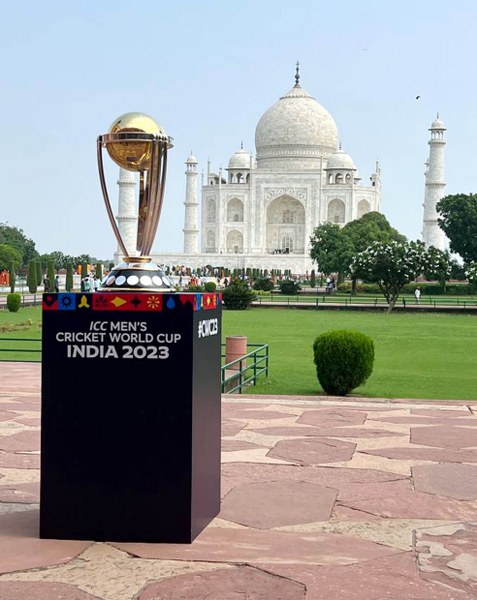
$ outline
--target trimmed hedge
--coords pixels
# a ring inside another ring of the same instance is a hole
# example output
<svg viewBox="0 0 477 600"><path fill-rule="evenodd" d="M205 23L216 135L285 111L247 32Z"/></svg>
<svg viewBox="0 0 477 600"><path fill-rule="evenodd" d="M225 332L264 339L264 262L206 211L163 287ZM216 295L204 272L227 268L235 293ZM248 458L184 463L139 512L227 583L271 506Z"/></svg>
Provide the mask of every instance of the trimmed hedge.
<svg viewBox="0 0 477 600"><path fill-rule="evenodd" d="M209 281L204 284L204 291L209 293L217 291L216 290L217 286L215 282Z"/></svg>
<svg viewBox="0 0 477 600"><path fill-rule="evenodd" d="M229 286L222 291L222 297L224 306L228 309L235 310L245 310L252 302L256 297L255 293L251 290L245 282L237 280L232 282Z"/></svg>
<svg viewBox="0 0 477 600"><path fill-rule="evenodd" d="M330 395L344 396L366 381L372 372L374 363L374 343L370 337L358 331L344 330L332 330L317 337L313 345L314 361L318 379L324 391Z"/></svg>
<svg viewBox="0 0 477 600"><path fill-rule="evenodd" d="M300 284L290 279L287 279L280 282L279 285L280 293L284 295L296 295L301 289Z"/></svg>
<svg viewBox="0 0 477 600"><path fill-rule="evenodd" d="M274 288L274 285L272 280L268 278L260 278L255 281L253 285L253 289L257 291L271 292Z"/></svg>
<svg viewBox="0 0 477 600"><path fill-rule="evenodd" d="M7 307L10 312L16 312L20 309L21 303L21 295L18 293L9 293L7 296Z"/></svg>
<svg viewBox="0 0 477 600"><path fill-rule="evenodd" d="M414 294L416 287L420 288L421 294L430 296L447 294L460 296L471 295L475 293L474 287L469 284L458 284L452 283L446 284L445 289L438 283L414 282L402 286L401 294ZM357 292L373 295L381 295L382 293L377 283L359 283L357 286ZM349 281L341 284L337 288L340 293L352 293L352 285Z"/></svg>

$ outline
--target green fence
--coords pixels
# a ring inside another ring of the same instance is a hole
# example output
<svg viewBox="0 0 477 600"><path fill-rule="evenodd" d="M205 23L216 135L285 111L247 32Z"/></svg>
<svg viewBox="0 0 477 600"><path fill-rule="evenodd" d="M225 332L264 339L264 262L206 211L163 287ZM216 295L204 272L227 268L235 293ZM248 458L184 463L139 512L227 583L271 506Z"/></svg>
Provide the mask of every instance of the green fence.
<svg viewBox="0 0 477 600"><path fill-rule="evenodd" d="M232 394L233 393L242 393L243 386L252 385L256 385L258 376L263 374L267 377L269 368L269 349L268 344L247 344L247 348L254 348L243 356L229 363L221 365L221 385L222 393ZM224 352L221 359L225 359ZM224 343L221 348L225 348Z"/></svg>

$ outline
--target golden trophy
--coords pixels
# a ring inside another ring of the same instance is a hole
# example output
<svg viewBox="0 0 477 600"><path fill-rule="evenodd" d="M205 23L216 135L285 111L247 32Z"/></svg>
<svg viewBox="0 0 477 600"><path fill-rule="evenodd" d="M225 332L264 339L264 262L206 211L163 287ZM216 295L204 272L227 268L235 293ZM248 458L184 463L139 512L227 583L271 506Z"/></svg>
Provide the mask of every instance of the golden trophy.
<svg viewBox="0 0 477 600"><path fill-rule="evenodd" d="M113 231L124 257L123 261L114 267L101 283L100 291L173 291L173 283L161 268L153 262L149 256L158 226L163 200L167 166L167 150L172 147L172 139L167 135L162 127L146 114L135 112L123 114L113 122L108 133L98 136L97 145L98 169L104 201ZM135 252L131 252L125 245L111 207L104 173L103 148L107 150L110 157L120 168L139 173L139 198L137 236L137 246Z"/></svg>

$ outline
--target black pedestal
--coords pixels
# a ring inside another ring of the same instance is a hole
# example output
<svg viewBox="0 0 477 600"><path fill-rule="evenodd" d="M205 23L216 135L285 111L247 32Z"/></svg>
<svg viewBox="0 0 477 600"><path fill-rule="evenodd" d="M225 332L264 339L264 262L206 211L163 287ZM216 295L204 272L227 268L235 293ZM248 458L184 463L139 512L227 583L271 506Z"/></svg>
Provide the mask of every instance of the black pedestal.
<svg viewBox="0 0 477 600"><path fill-rule="evenodd" d="M122 293L66 294L44 294L43 301L43 331L40 538L151 542L190 543L220 510L220 393L221 305L220 294L138 294Z"/></svg>

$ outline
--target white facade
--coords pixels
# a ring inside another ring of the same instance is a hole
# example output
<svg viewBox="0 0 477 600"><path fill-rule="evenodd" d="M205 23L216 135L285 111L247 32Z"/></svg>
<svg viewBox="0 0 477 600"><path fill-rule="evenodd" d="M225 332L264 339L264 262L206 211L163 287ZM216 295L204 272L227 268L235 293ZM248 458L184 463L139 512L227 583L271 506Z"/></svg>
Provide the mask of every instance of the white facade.
<svg viewBox="0 0 477 600"><path fill-rule="evenodd" d="M300 86L298 71L295 86L264 113L257 126L255 136L256 158L242 148L233 154L225 172L212 173L208 165L206 178L201 190L201 238L200 253L191 251L195 241L196 222L193 208L196 203L191 169L195 170L196 163L187 162L186 209L184 232L184 251L183 264L243 267L290 269L295 273L304 273L314 268L309 255L311 234L316 226L328 222L343 225L371 211L380 211L380 165L370 177L371 185L362 185L360 177L351 157L338 146L338 131L332 116Z"/></svg>
<svg viewBox="0 0 477 600"><path fill-rule="evenodd" d="M381 198L380 169L378 163L370 178L371 185L362 185L360 177L351 157L340 148L337 128L333 116L299 85L300 76L297 68L294 87L265 112L257 125L255 134L256 158L243 148L233 154L224 172L213 173L208 163L206 178L201 187L200 199L197 192L198 185L197 160L191 154L186 162L186 183L184 207L184 237L183 254L154 253L152 259L159 264L195 267L207 265L230 268L288 269L297 274L304 274L314 268L309 252L311 235L315 227L327 222L343 225L371 211L379 211ZM137 232L136 184L134 172L120 170L119 189L118 226L128 252L135 255ZM116 264L123 259L119 249L114 256Z"/></svg>
<svg viewBox="0 0 477 600"><path fill-rule="evenodd" d="M446 129L438 114L430 127L431 137L429 141L429 158L426 163L425 180L425 192L423 208L423 218L422 241L428 246L433 246L444 251L447 245L447 240L445 235L438 225L438 215L436 209L436 205L439 200L445 196L444 159L444 148L446 143L444 137L444 133Z"/></svg>

